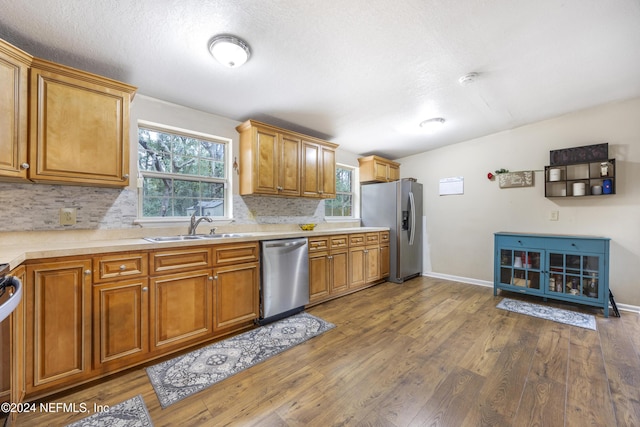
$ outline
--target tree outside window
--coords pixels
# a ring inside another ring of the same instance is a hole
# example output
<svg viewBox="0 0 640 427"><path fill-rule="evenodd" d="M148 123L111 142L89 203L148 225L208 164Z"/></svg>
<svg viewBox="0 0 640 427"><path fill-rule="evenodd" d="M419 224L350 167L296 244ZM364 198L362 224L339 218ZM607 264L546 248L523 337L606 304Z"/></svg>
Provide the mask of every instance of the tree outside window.
<svg viewBox="0 0 640 427"><path fill-rule="evenodd" d="M353 169L339 166L336 169L336 198L325 200L325 217L353 217Z"/></svg>
<svg viewBox="0 0 640 427"><path fill-rule="evenodd" d="M143 186L141 197L141 217L183 217L193 215L219 217L225 217L225 196L227 180L227 159L228 141L184 132L176 132L154 126L138 126L138 168L143 179Z"/></svg>

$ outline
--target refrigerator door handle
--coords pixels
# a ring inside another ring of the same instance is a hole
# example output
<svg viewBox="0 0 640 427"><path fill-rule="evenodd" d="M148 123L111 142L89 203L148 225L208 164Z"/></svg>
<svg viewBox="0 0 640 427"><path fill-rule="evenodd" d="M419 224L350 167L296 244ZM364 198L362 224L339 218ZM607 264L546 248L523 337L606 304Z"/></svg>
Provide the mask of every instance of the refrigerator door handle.
<svg viewBox="0 0 640 427"><path fill-rule="evenodd" d="M410 218L409 241L409 245L413 245L415 236L415 201L414 197L413 192L409 191L410 211Z"/></svg>

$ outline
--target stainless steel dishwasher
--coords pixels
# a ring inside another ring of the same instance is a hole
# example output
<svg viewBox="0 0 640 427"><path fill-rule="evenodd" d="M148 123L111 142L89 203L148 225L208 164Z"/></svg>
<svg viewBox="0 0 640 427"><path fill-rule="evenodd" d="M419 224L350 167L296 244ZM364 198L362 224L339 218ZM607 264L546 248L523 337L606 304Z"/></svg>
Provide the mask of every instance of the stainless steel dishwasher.
<svg viewBox="0 0 640 427"><path fill-rule="evenodd" d="M261 314L258 323L265 324L291 315L303 310L305 305L309 303L309 278L308 255L308 238L294 238L266 241L261 241Z"/></svg>

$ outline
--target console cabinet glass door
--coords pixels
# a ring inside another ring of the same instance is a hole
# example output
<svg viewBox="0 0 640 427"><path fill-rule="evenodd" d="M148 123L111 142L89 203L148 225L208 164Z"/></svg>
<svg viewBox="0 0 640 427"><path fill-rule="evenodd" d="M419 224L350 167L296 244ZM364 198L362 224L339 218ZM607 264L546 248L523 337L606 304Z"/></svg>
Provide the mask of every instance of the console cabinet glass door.
<svg viewBox="0 0 640 427"><path fill-rule="evenodd" d="M528 288L527 292L536 293L544 293L543 285L544 281L542 265L543 256L543 252L527 250L504 248L500 250L500 283L518 288Z"/></svg>
<svg viewBox="0 0 640 427"><path fill-rule="evenodd" d="M550 251L548 254L549 276L548 292L562 294L568 296L573 296L580 299L603 301L605 296L601 290L600 283L600 272L604 271L603 260L600 255L574 254Z"/></svg>

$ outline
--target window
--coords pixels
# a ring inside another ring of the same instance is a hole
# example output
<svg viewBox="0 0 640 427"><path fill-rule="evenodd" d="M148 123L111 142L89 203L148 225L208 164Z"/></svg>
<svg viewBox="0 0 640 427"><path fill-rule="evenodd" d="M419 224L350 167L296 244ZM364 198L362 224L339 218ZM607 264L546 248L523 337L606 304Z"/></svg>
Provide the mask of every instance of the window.
<svg viewBox="0 0 640 427"><path fill-rule="evenodd" d="M228 211L227 194L228 174L227 170L230 140L203 134L153 125L140 122L138 130L138 169L143 181L140 197L140 217L145 218L172 217L184 217L194 214L221 218L227 216Z"/></svg>
<svg viewBox="0 0 640 427"><path fill-rule="evenodd" d="M325 217L345 217L354 218L354 213L353 205L354 201L354 169L346 166L342 166L338 165L336 168L336 198L325 200Z"/></svg>

